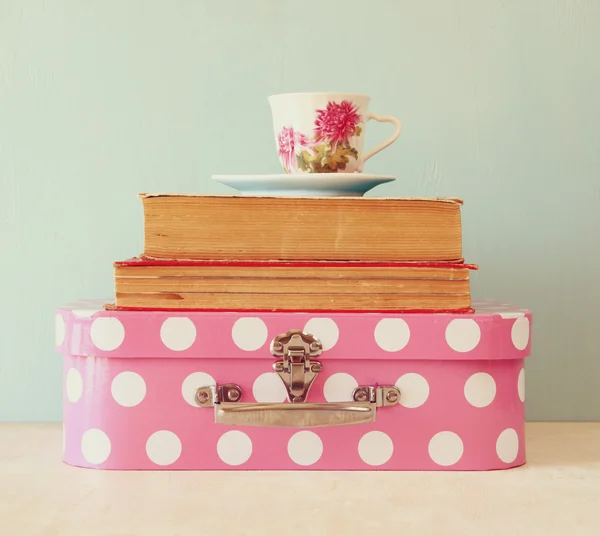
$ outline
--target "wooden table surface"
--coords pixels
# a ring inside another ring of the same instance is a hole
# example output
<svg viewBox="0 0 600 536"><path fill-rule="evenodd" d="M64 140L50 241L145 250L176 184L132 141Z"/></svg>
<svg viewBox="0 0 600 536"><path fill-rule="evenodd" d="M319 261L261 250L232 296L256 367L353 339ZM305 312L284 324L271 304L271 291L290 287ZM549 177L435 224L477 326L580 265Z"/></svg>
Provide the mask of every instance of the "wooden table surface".
<svg viewBox="0 0 600 536"><path fill-rule="evenodd" d="M223 472L112 472L73 468L61 463L62 433L61 424L0 424L0 535L5 536L121 536L138 535L151 536L208 535L223 536L252 535L305 536L320 535L385 536L399 535L504 536L523 535L600 536L600 423L530 423L527 429L528 465L507 471L473 473L459 472Z"/></svg>

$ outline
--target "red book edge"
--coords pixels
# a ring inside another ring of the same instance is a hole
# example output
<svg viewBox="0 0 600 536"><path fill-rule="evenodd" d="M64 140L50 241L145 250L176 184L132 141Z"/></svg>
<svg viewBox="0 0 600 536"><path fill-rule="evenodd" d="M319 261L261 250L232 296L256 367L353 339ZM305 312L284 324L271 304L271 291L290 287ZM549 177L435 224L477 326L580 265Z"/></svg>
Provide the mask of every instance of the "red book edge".
<svg viewBox="0 0 600 536"><path fill-rule="evenodd" d="M466 268L472 270L478 270L478 264L467 264L462 261L435 261L431 262L415 261L382 262L360 261L281 261L277 260L269 261L242 261L220 260L187 260L153 259L141 257L134 257L123 261L117 261L113 263L113 267L142 266L220 266L243 267L256 267L260 266L267 267L336 267L340 268L349 267L401 267L424 268Z"/></svg>
<svg viewBox="0 0 600 536"><path fill-rule="evenodd" d="M348 310L338 309L334 310L308 309L237 309L209 309L179 308L175 309L171 308L155 308L133 307L116 306L115 304L105 304L104 309L110 311L129 311L146 312L150 311L161 312L199 312L228 313L230 312L242 314L247 313L298 313L321 314L355 313L360 314L370 313L379 314L435 314L433 313L465 314L474 313L474 308L448 309L421 309L397 310L393 309L379 310Z"/></svg>

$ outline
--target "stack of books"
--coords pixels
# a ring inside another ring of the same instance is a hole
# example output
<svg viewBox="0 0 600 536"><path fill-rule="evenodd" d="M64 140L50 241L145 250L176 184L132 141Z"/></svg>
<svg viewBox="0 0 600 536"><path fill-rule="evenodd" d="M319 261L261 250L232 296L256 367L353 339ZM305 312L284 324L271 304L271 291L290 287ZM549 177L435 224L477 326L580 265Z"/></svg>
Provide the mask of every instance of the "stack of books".
<svg viewBox="0 0 600 536"><path fill-rule="evenodd" d="M462 200L449 198L288 197L236 195L140 194L144 217L144 251L139 256L114 263L115 303L106 307L120 310L307 311L428 312L471 312L470 272L478 267L463 260L461 213Z"/></svg>

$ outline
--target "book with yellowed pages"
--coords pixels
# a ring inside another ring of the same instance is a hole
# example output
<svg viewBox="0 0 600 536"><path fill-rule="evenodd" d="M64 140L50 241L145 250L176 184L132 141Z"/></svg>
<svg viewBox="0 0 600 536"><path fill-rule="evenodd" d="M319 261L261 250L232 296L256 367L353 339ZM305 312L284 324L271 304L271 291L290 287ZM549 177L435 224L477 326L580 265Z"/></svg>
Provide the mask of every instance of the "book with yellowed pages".
<svg viewBox="0 0 600 536"><path fill-rule="evenodd" d="M171 260L208 260L309 261L452 262L463 262L461 216L462 200L447 198L286 197L176 194L139 194L143 204L144 224L144 249L141 258Z"/></svg>
<svg viewBox="0 0 600 536"><path fill-rule="evenodd" d="M476 270L478 266L461 263L404 262L400 263L352 262L212 261L153 261L137 258L114 263L115 302L107 308L126 309L141 309L291 311L394 311L471 312L470 270Z"/></svg>

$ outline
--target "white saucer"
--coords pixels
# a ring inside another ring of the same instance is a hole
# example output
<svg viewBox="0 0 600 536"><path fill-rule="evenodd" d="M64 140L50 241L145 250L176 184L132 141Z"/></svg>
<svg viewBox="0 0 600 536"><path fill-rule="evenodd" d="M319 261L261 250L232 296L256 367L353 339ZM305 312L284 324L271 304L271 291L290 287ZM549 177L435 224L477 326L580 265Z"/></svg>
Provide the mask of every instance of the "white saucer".
<svg viewBox="0 0 600 536"><path fill-rule="evenodd" d="M233 188L246 195L272 196L312 196L321 197L338 196L361 197L368 191L378 185L389 182L394 181L396 177L385 175L377 175L361 173L317 173L313 174L275 174L253 175L213 175L212 179Z"/></svg>

